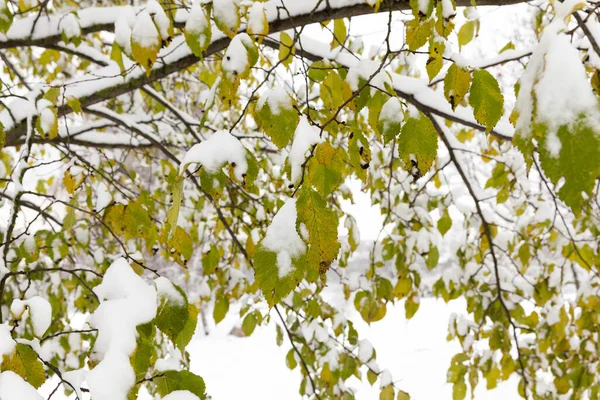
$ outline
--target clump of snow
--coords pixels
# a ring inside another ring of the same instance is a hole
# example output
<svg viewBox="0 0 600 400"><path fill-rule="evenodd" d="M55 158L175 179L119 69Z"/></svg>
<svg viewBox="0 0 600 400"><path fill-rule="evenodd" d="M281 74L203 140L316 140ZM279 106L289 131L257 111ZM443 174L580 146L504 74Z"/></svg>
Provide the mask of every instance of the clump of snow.
<svg viewBox="0 0 600 400"><path fill-rule="evenodd" d="M100 181L98 184L96 191L96 199L94 209L96 212L100 212L105 208L111 203L113 198L111 194L108 190L108 186L104 182Z"/></svg>
<svg viewBox="0 0 600 400"><path fill-rule="evenodd" d="M360 362L364 364L368 362L372 359L374 354L374 350L372 344L366 339L364 339L359 341L358 346L358 358Z"/></svg>
<svg viewBox="0 0 600 400"><path fill-rule="evenodd" d="M381 388L383 388L393 383L392 376L389 370L388 369L384 369L381 373L380 378L381 380L380 385L381 383Z"/></svg>
<svg viewBox="0 0 600 400"><path fill-rule="evenodd" d="M294 138L290 152L289 159L291 166L291 180L292 184L297 183L302 174L302 166L306 160L307 154L312 148L316 144L323 142L318 129L310 124L304 115L300 120L294 134Z"/></svg>
<svg viewBox="0 0 600 400"><path fill-rule="evenodd" d="M69 383L75 390L78 398L83 399L84 398L81 390L81 386L85 379L87 374L87 370L82 369L73 370L69 371L63 373L62 379ZM75 335L69 335L69 337L73 337Z"/></svg>
<svg viewBox="0 0 600 400"><path fill-rule="evenodd" d="M223 57L222 64L222 69L227 72L236 75L242 74L249 69L249 56L247 46L253 46L252 40L248 34L244 33L239 33L231 41Z"/></svg>
<svg viewBox="0 0 600 400"><path fill-rule="evenodd" d="M213 0L213 12L214 18L222 22L225 26L229 27L233 27L237 24L238 20L238 8L239 0Z"/></svg>
<svg viewBox="0 0 600 400"><path fill-rule="evenodd" d="M346 77L346 80L353 91L357 91L364 83L359 82L362 78L367 82L373 75L373 77L370 81L370 85L382 90L386 90L386 85L392 85L391 79L387 72L383 71L383 67L379 72L378 70L382 65L378 62L371 60L362 60L350 68ZM371 91L375 90L373 87Z"/></svg>
<svg viewBox="0 0 600 400"><path fill-rule="evenodd" d="M35 106L40 114L40 125L42 130L45 134L49 134L52 128L57 122L56 117L54 113L51 108L53 103L45 99L40 99Z"/></svg>
<svg viewBox="0 0 600 400"><path fill-rule="evenodd" d="M183 296L167 278L163 277L159 277L154 280L159 298L167 298L168 300L181 305L185 304L185 299Z"/></svg>
<svg viewBox="0 0 600 400"><path fill-rule="evenodd" d="M16 343L12 338L10 331L10 328L7 322L3 324L0 324L0 364L2 359L3 355L11 355L15 349Z"/></svg>
<svg viewBox="0 0 600 400"><path fill-rule="evenodd" d="M292 101L290 96L283 85L276 85L269 90L265 91L259 98L257 102L257 109L261 110L265 103L266 102L269 106L270 110L272 114L279 114L282 109L292 109Z"/></svg>
<svg viewBox="0 0 600 400"><path fill-rule="evenodd" d="M558 138L553 136L561 125L569 125L578 120L580 116L584 114L589 126L600 126L600 105L589 83L586 71L578 52L571 43L569 37L563 32L567 29L561 20L555 20L547 27L520 80L520 87L516 107L519 114L516 124L516 130L526 137L530 134L532 121L543 123L548 127L549 134L548 149L552 155L558 155L561 147Z"/></svg>
<svg viewBox="0 0 600 400"><path fill-rule="evenodd" d="M0 374L0 399L5 400L43 400L42 396L35 390L35 388L28 383L20 376L12 371L6 371L1 373Z"/></svg>
<svg viewBox="0 0 600 400"><path fill-rule="evenodd" d="M77 17L74 13L70 13L63 18L60 23L60 27L62 32L68 40L69 39L75 38L81 36L81 28L78 21Z"/></svg>
<svg viewBox="0 0 600 400"><path fill-rule="evenodd" d="M202 32L211 24L206 15L206 14L198 1L195 1L192 5L189 16L186 22L185 29L188 32L197 34Z"/></svg>
<svg viewBox="0 0 600 400"><path fill-rule="evenodd" d="M248 31L254 34L259 33L265 32L267 28L266 24L266 16L263 3L259 2L254 2L248 11L247 24Z"/></svg>
<svg viewBox="0 0 600 400"><path fill-rule="evenodd" d="M136 20L136 16L132 6L128 6L123 8L120 12L118 17L115 22L115 40L121 49L127 54L131 54L131 29L134 25Z"/></svg>
<svg viewBox="0 0 600 400"><path fill-rule="evenodd" d="M403 120L403 115L400 100L396 97L390 97L382 107L381 112L380 110L379 120L385 123L401 123Z"/></svg>
<svg viewBox="0 0 600 400"><path fill-rule="evenodd" d="M161 399L164 400L199 400L199 398L195 395L189 391L185 390L178 390L172 392L166 396Z"/></svg>
<svg viewBox="0 0 600 400"><path fill-rule="evenodd" d="M152 17L156 25L163 40L167 39L170 35L169 36L169 32L171 25L170 19L169 19L164 10L160 4L154 0L149 0L146 6L146 10Z"/></svg>
<svg viewBox="0 0 600 400"><path fill-rule="evenodd" d="M15 318L25 318L30 317L35 336L42 337L50 325L52 317L52 308L49 302L45 299L39 296L35 296L26 300L14 299L11 305L11 312ZM28 313L24 312L28 309Z"/></svg>
<svg viewBox="0 0 600 400"><path fill-rule="evenodd" d="M222 130L215 133L206 140L193 146L185 155L182 162L180 173L182 173L189 163L198 163L210 173L218 172L221 167L226 163L235 164L234 171L235 177L241 181L247 171L246 150L239 140L226 131Z"/></svg>
<svg viewBox="0 0 600 400"><path fill-rule="evenodd" d="M86 378L92 397L96 400L115 400L126 399L128 393L135 383L135 375L129 359L136 347L136 326L149 322L156 316L157 306L157 294L154 285L148 284L139 276L135 273L125 259L120 258L111 265L105 274L102 283L93 289L101 303L89 320L90 325L99 330L93 351L93 357L101 360L99 364L87 374Z"/></svg>
<svg viewBox="0 0 600 400"><path fill-rule="evenodd" d="M430 3L431 0L418 0L418 6L419 12L420 14L427 15Z"/></svg>
<svg viewBox="0 0 600 400"><path fill-rule="evenodd" d="M279 277L281 278L289 274L292 269L292 259L297 257L306 251L306 245L300 237L296 229L296 221L297 217L296 206L296 200L291 198L282 206L273 219L267 230L265 237L261 243L266 249L277 253L277 264L279 271Z"/></svg>
<svg viewBox="0 0 600 400"><path fill-rule="evenodd" d="M131 41L144 48L150 48L160 46L160 35L150 15L147 11L141 11L138 15L132 30L131 37Z"/></svg>
<svg viewBox="0 0 600 400"><path fill-rule="evenodd" d="M456 15L456 11L453 2L450 0L442 0L442 15L445 20L452 18Z"/></svg>

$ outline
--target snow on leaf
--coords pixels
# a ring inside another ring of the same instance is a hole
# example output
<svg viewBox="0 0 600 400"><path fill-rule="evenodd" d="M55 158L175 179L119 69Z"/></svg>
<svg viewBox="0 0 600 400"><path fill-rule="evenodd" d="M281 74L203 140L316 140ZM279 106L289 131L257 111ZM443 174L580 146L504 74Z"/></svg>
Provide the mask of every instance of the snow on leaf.
<svg viewBox="0 0 600 400"><path fill-rule="evenodd" d="M177 391L189 391L202 400L206 399L206 389L205 384L202 378L188 371L180 371L170 370L164 372L154 380L156 384L156 388L159 395L164 398L164 397ZM171 397L179 399L176 395Z"/></svg>
<svg viewBox="0 0 600 400"><path fill-rule="evenodd" d="M310 124L307 118L304 115L300 120L294 132L294 138L289 156L289 160L291 167L291 171L290 180L292 184L298 183L301 179L303 172L303 166L305 163L307 158L315 145L322 142L323 140L318 129Z"/></svg>
<svg viewBox="0 0 600 400"><path fill-rule="evenodd" d="M155 283L157 288L158 298L159 304L155 321L157 328L167 335L171 340L174 343L187 324L189 317L188 301L184 291L178 286L163 277L155 279Z"/></svg>
<svg viewBox="0 0 600 400"><path fill-rule="evenodd" d="M243 181L248 168L248 164L246 158L246 150L239 140L226 131L222 130L215 133L201 143L196 144L186 152L180 167L180 175L190 163L196 163L201 164L202 168L210 173L217 173L227 164L233 165L233 176L239 181Z"/></svg>
<svg viewBox="0 0 600 400"><path fill-rule="evenodd" d="M420 176L428 172L432 165L437 154L438 142L438 136L432 123L427 117L422 115L418 118L409 118L404 125L398 141L398 150L400 157L404 162L406 170Z"/></svg>
<svg viewBox="0 0 600 400"><path fill-rule="evenodd" d="M248 34L258 36L258 42L262 41L262 38L267 35L269 30L267 18L264 7L264 3L260 2L254 2L248 10L247 21L247 30Z"/></svg>
<svg viewBox="0 0 600 400"><path fill-rule="evenodd" d="M387 144L397 137L401 130L403 119L403 114L400 101L397 97L390 97L383 105L379 114L378 125L378 129L383 138L384 144Z"/></svg>
<svg viewBox="0 0 600 400"><path fill-rule="evenodd" d="M486 127L487 132L491 131L503 115L503 110L504 99L497 81L490 73L484 70L475 70L473 73L473 79L469 95L469 103L473 108L475 117L477 121Z"/></svg>
<svg viewBox="0 0 600 400"><path fill-rule="evenodd" d="M306 228L308 235L307 243L309 247L306 255L309 269L311 273L317 272L321 274L326 272L331 264L337 257L340 248L340 244L338 240L338 218L334 210L328 207L324 198L316 191L310 188L303 188L300 192L297 202L298 224L303 224Z"/></svg>
<svg viewBox="0 0 600 400"><path fill-rule="evenodd" d="M161 47L160 35L152 19L147 11L143 11L138 15L132 30L131 37L131 49L134 60L140 64L146 71L148 76L156 60L158 52Z"/></svg>
<svg viewBox="0 0 600 400"><path fill-rule="evenodd" d="M271 139L278 148L282 148L288 145L294 134L299 118L297 111L293 108L295 104L290 96L285 90L282 85L277 85L265 92L258 100L255 110L254 117L258 125Z"/></svg>
<svg viewBox="0 0 600 400"><path fill-rule="evenodd" d="M471 84L471 79L470 72L466 69L460 67L454 62L449 68L444 80L444 95L451 106L454 111L459 103L460 104L468 92Z"/></svg>
<svg viewBox="0 0 600 400"><path fill-rule="evenodd" d="M251 67L255 64L258 59L258 51L254 43L248 34L244 33L240 33L233 37L222 59L222 70L231 77L240 78L244 78L248 76Z"/></svg>
<svg viewBox="0 0 600 400"><path fill-rule="evenodd" d="M197 57L202 57L204 52L210 44L212 36L211 24L205 9L198 2L194 2L191 8L190 14L186 23L184 31L186 42L189 47Z"/></svg>
<svg viewBox="0 0 600 400"><path fill-rule="evenodd" d="M265 236L254 253L253 260L255 272L255 276L261 290L270 306L274 305L293 290L304 275L306 245L298 233L297 228L297 220L296 199L289 199L278 211L268 228Z"/></svg>
<svg viewBox="0 0 600 400"><path fill-rule="evenodd" d="M576 212L580 210L584 203L583 193L591 196L598 176L600 176L600 140L596 130L587 125L582 118L578 124L570 127L562 126L556 135L561 144L558 158L548 150L544 140L539 147L541 166L548 177L556 184L564 177L564 183L558 191L559 197Z"/></svg>
<svg viewBox="0 0 600 400"><path fill-rule="evenodd" d="M213 15L216 26L224 33L231 38L235 36L239 28L241 23L237 1L233 0L213 0Z"/></svg>

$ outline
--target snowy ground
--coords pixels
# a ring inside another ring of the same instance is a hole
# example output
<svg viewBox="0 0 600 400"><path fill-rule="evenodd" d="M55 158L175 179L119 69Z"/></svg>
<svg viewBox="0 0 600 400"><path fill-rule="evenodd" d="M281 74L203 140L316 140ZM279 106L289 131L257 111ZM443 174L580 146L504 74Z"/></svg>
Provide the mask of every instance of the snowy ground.
<svg viewBox="0 0 600 400"><path fill-rule="evenodd" d="M423 298L419 312L408 322L404 316L404 308L402 302L388 308L387 317L369 326L363 322L356 311L348 309L348 314L363 338L369 339L376 349L380 367L389 369L399 387L411 394L413 400L452 399L452 386L446 383L446 372L453 355L461 349L459 343L446 341L448 319L453 312L460 312L465 309L465 303L459 300L446 304L441 300ZM230 311L229 317L216 327L211 327L211 335L207 338L199 332L188 347L192 357L192 371L202 376L206 383L208 392L217 400L241 399L266 400L299 399L298 389L300 373L298 369L291 371L286 367L285 356L289 348L289 342L285 342L281 347L276 346L274 324L257 329L251 337L239 338L228 334L237 320L235 313ZM516 379L502 384L492 391L485 391L485 383L476 393L476 400L508 399L516 397ZM350 386L356 389L358 400L375 399L379 398L379 383L373 387L356 381Z"/></svg>

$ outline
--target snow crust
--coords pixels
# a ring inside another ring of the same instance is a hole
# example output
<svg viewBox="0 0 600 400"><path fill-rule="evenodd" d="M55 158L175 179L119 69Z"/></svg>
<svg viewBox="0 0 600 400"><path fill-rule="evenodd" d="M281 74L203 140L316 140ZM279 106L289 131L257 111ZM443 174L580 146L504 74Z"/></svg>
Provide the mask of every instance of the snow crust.
<svg viewBox="0 0 600 400"><path fill-rule="evenodd" d="M235 163L234 172L236 178L241 181L247 171L246 150L239 140L226 131L222 130L215 133L206 140L193 146L192 148L188 150L183 159L180 173L182 173L189 163L198 163L210 173L216 173L227 163Z"/></svg>
<svg viewBox="0 0 600 400"><path fill-rule="evenodd" d="M302 173L302 165L305 161L309 151L311 150L314 145L323 142L318 129L310 124L305 116L302 116L296 129L294 134L294 138L290 152L289 157L291 168L291 182L294 184L300 180Z"/></svg>
<svg viewBox="0 0 600 400"><path fill-rule="evenodd" d="M277 259L278 273L280 278L284 277L292 271L292 259L297 257L306 251L306 245L299 235L296 229L297 212L296 211L296 199L291 198L281 207L273 219L267 230L265 237L261 243L266 249L277 253Z"/></svg>
<svg viewBox="0 0 600 400"><path fill-rule="evenodd" d="M93 290L102 302L89 319L90 325L98 329L98 333L93 352L94 357L101 360L99 364L87 374L86 378L92 397L96 400L125 400L128 392L135 383L135 375L129 359L136 347L136 326L149 322L156 316L157 306L157 293L153 284L148 284L139 276L135 273L124 258L120 258L112 263L104 276L102 283Z"/></svg>

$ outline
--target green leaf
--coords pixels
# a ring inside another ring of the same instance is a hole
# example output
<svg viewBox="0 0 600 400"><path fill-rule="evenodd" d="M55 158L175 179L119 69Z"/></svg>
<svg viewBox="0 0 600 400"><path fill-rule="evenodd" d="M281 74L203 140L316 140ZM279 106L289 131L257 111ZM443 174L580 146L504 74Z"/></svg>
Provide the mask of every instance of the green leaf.
<svg viewBox="0 0 600 400"><path fill-rule="evenodd" d="M192 6L188 19L185 26L184 33L187 45L197 57L201 58L204 52L211 43L212 33L210 21L205 9L195 2Z"/></svg>
<svg viewBox="0 0 600 400"><path fill-rule="evenodd" d="M178 286L172 283L165 278L159 278L162 280L161 285L172 285L170 290L165 289L166 293L160 293L159 300L159 305L155 322L159 330L166 334L169 338L174 343L187 324L189 316L188 302L184 291ZM179 296L174 296L176 292Z"/></svg>
<svg viewBox="0 0 600 400"><path fill-rule="evenodd" d="M277 108L273 111L268 97L259 109L255 113L255 119L259 127L270 137L272 141L278 148L282 148L288 145L293 136L299 121L299 117L297 111L293 108L294 102L286 92L285 97L286 101L277 101Z"/></svg>
<svg viewBox="0 0 600 400"><path fill-rule="evenodd" d="M284 32L281 32L280 35L279 58L283 65L288 66L293 60L293 56L295 53L295 47L294 42L291 36Z"/></svg>
<svg viewBox="0 0 600 400"><path fill-rule="evenodd" d="M427 258L426 263L427 268L430 270L434 269L438 264L439 260L439 252L437 247L436 246L432 246L429 251Z"/></svg>
<svg viewBox="0 0 600 400"><path fill-rule="evenodd" d="M327 76L332 67L330 62L326 60L320 60L312 63L309 68L307 73L309 78L314 81L318 82L322 82Z"/></svg>
<svg viewBox="0 0 600 400"><path fill-rule="evenodd" d="M229 309L229 302L228 298L223 295L222 295L216 300L213 312L213 317L215 321L216 325L217 324L222 321L225 317Z"/></svg>
<svg viewBox="0 0 600 400"><path fill-rule="evenodd" d="M443 236L449 231L452 226L452 220L449 214L448 209L444 209L444 211L441 217L438 221L437 226L439 231L442 235Z"/></svg>
<svg viewBox="0 0 600 400"><path fill-rule="evenodd" d="M556 136L561 144L558 156L551 154L546 144L548 134L544 137L539 146L541 166L549 179L556 185L564 176L564 183L558 192L558 196L577 213L585 203L582 193L586 193L588 199L592 196L596 180L600 175L600 140L595 129L587 124L582 116L577 122L569 127L564 125L559 128Z"/></svg>
<svg viewBox="0 0 600 400"><path fill-rule="evenodd" d="M163 397L174 391L183 390L189 391L198 397L202 400L206 399L206 389L205 384L202 378L188 371L180 371L170 370L162 373L156 378L154 380L158 394Z"/></svg>
<svg viewBox="0 0 600 400"><path fill-rule="evenodd" d="M443 61L442 57L445 49L445 45L443 41L432 39L429 46L429 57L426 63L426 68L428 75L430 82L437 76L443 65Z"/></svg>
<svg viewBox="0 0 600 400"><path fill-rule="evenodd" d="M466 384L464 380L460 380L453 385L453 395L452 400L463 400L466 396L467 388Z"/></svg>
<svg viewBox="0 0 600 400"><path fill-rule="evenodd" d="M262 292L269 306L271 307L289 294L295 288L302 279L306 270L306 259L304 255L292 259L292 264L293 268L290 273L280 278L277 263L277 252L269 251L260 245L254 253L253 261L255 272L255 277Z"/></svg>
<svg viewBox="0 0 600 400"><path fill-rule="evenodd" d="M116 62L120 69L120 73L124 73L125 69L125 67L123 61L123 53L121 48L118 43L114 40L113 45L111 51L110 58L111 60Z"/></svg>
<svg viewBox="0 0 600 400"><path fill-rule="evenodd" d="M347 156L343 149L339 148L335 148L328 142L323 142L317 146L314 156L309 165L309 179L312 184L322 195L326 196L330 194L343 182L343 174L345 163Z"/></svg>
<svg viewBox="0 0 600 400"><path fill-rule="evenodd" d="M377 126L379 133L383 136L383 140L386 145L398 136L401 131L403 116L400 101L395 97L390 97L382 107L379 116L379 120Z"/></svg>
<svg viewBox="0 0 600 400"><path fill-rule="evenodd" d="M458 38L459 48L467 44L472 41L472 40L476 35L479 29L479 21L474 20L468 21L462 25L458 33Z"/></svg>
<svg viewBox="0 0 600 400"><path fill-rule="evenodd" d="M257 322L256 315L252 312L253 313L248 313L245 317L242 323L242 329L244 333L246 336L250 336L253 332L256 326Z"/></svg>
<svg viewBox="0 0 600 400"><path fill-rule="evenodd" d="M338 226L339 222L336 213L332 209L327 207L327 203L316 190L308 188L303 188L296 203L297 209L298 226L304 224L308 233L308 242L307 260L309 269L321 273L325 273L338 254L340 246L338 239Z"/></svg>
<svg viewBox="0 0 600 400"><path fill-rule="evenodd" d="M381 400L394 400L395 394L394 388L392 385L388 385L381 390L379 398Z"/></svg>
<svg viewBox="0 0 600 400"><path fill-rule="evenodd" d="M471 76L469 71L460 67L453 63L448 70L444 82L444 94L451 106L454 111L459 103L460 104L468 92L471 84Z"/></svg>
<svg viewBox="0 0 600 400"><path fill-rule="evenodd" d="M338 19L334 20L334 27L333 31L334 37L331 43L331 48L332 50L339 46L344 44L346 40L347 36L347 30L344 18Z"/></svg>
<svg viewBox="0 0 600 400"><path fill-rule="evenodd" d="M422 23L416 18L406 23L406 42L408 45L410 50L415 51L425 45L429 39L433 31L434 21L430 19Z"/></svg>
<svg viewBox="0 0 600 400"><path fill-rule="evenodd" d="M5 354L3 356L0 371L12 371L19 375L36 389L40 387L46 380L46 376L44 370L43 365L39 359L37 354L30 346L17 342L15 350L10 356Z"/></svg>
<svg viewBox="0 0 600 400"><path fill-rule="evenodd" d="M170 236L175 229L177 225L178 218L182 199L183 183L184 181L183 177L178 177L177 180L172 189L171 199L172 199L171 207L167 213L167 217L166 224L167 234Z"/></svg>
<svg viewBox="0 0 600 400"><path fill-rule="evenodd" d="M196 329L197 325L199 311L197 307L191 304L188 304L188 318L186 324L176 337L175 344L180 350L183 353L186 347L191 340Z"/></svg>
<svg viewBox="0 0 600 400"><path fill-rule="evenodd" d="M146 324L138 325L136 328L138 333L136 341L136 349L130 358L130 362L134 370L136 377L136 381L143 379L146 375L151 365L157 358L156 350L154 345L155 331L155 327L151 322ZM133 391L134 396L137 392L138 385L135 385Z"/></svg>
<svg viewBox="0 0 600 400"><path fill-rule="evenodd" d="M419 176L429 171L437 154L438 142L438 135L431 121L426 117L422 115L418 118L409 118L403 127L398 142L398 151L401 159L404 161L405 167L409 172L414 172L413 167L418 170Z"/></svg>
<svg viewBox="0 0 600 400"><path fill-rule="evenodd" d="M10 10L5 0L0 0L0 32L4 34L8 31L12 24L13 20L13 15Z"/></svg>
<svg viewBox="0 0 600 400"><path fill-rule="evenodd" d="M500 90L499 84L493 76L488 72L484 70L475 70L473 73L473 81L470 90L469 99L469 103L473 108L475 117L477 121L486 127L487 132L491 131L503 115L503 106L504 98Z"/></svg>

